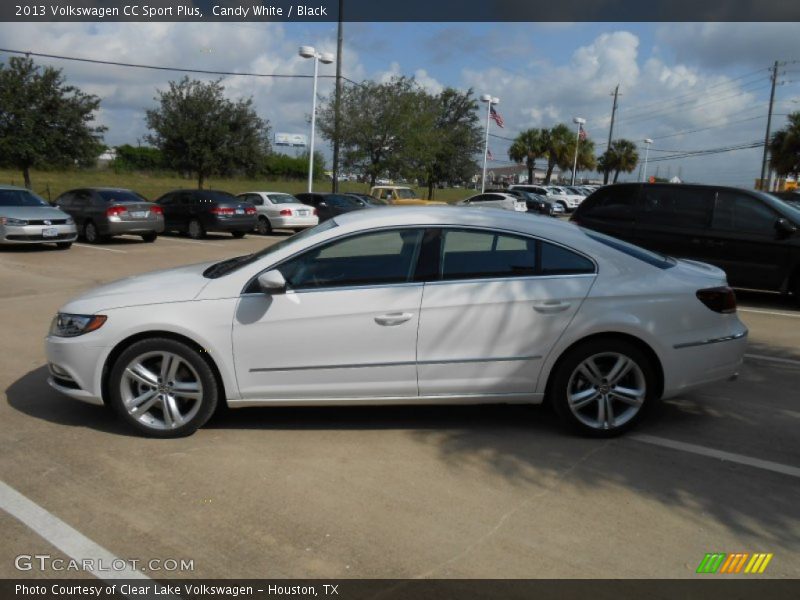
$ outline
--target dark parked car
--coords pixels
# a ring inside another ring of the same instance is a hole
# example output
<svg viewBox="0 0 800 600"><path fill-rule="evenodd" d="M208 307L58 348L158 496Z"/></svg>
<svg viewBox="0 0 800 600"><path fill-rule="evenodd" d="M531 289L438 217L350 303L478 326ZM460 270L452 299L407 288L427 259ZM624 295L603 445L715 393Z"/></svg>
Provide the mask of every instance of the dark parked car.
<svg viewBox="0 0 800 600"><path fill-rule="evenodd" d="M82 188L64 192L55 201L55 205L74 219L79 233L88 243L99 243L113 236L127 234L141 236L145 242L153 242L164 229L164 219L161 207L149 201L141 195L128 189L108 188Z"/></svg>
<svg viewBox="0 0 800 600"><path fill-rule="evenodd" d="M320 223L341 214L364 208L364 205L355 198L346 194L318 193L299 193L294 196L305 204L314 207L317 211Z"/></svg>
<svg viewBox="0 0 800 600"><path fill-rule="evenodd" d="M743 189L715 186L672 184L618 184L604 187L590 195L575 212L571 220L581 226L598 231L664 254L706 262L724 268L731 286L793 293L800 300L800 210L768 194Z"/></svg>
<svg viewBox="0 0 800 600"><path fill-rule="evenodd" d="M156 201L164 210L165 230L186 233L193 239L204 238L207 232L229 232L236 238L241 238L256 227L256 208L249 202L223 191L211 190L177 190L164 195Z"/></svg>
<svg viewBox="0 0 800 600"><path fill-rule="evenodd" d="M369 208L391 206L386 200L379 199L372 196L368 194L358 193L346 193L345 195L355 198L365 208Z"/></svg>
<svg viewBox="0 0 800 600"><path fill-rule="evenodd" d="M504 193L512 195L526 201L529 212L554 216L565 214L562 206L546 196L516 188L505 189L501 188L486 189L486 193Z"/></svg>

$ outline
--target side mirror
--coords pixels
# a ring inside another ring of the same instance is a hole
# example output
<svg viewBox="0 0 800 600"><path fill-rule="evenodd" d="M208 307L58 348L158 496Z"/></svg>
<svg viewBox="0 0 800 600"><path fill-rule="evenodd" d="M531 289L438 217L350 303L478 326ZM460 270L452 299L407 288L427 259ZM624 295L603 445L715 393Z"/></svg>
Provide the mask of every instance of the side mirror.
<svg viewBox="0 0 800 600"><path fill-rule="evenodd" d="M775 227L778 233L783 236L788 236L793 234L797 232L798 228L793 223L788 220L784 218L780 218L775 222Z"/></svg>
<svg viewBox="0 0 800 600"><path fill-rule="evenodd" d="M283 275L276 269L274 269L261 274L257 279L260 290L266 294L281 294L286 293L287 283Z"/></svg>
<svg viewBox="0 0 800 600"><path fill-rule="evenodd" d="M321 201L318 206L318 207L322 208L326 208L327 207L327 203L325 201Z"/></svg>

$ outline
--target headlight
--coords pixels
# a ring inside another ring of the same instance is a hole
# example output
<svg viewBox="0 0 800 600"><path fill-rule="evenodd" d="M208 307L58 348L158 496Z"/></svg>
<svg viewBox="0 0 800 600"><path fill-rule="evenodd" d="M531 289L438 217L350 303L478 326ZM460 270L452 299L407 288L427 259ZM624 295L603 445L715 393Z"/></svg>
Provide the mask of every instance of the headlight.
<svg viewBox="0 0 800 600"><path fill-rule="evenodd" d="M68 217L65 222L68 225L74 225L75 223L74 219L72 217Z"/></svg>
<svg viewBox="0 0 800 600"><path fill-rule="evenodd" d="M50 329L50 334L54 336L63 337L73 337L85 334L98 329L106 322L107 317L103 315L80 315L59 313L53 320Z"/></svg>
<svg viewBox="0 0 800 600"><path fill-rule="evenodd" d="M22 219L18 219L6 217L0 217L0 224L4 225L19 226L23 226L28 224L27 220Z"/></svg>

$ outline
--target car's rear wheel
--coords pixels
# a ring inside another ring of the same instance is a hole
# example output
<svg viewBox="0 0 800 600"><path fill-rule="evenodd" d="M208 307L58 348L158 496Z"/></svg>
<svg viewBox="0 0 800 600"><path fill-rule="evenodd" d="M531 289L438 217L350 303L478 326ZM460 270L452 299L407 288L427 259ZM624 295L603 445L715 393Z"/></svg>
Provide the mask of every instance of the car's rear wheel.
<svg viewBox="0 0 800 600"><path fill-rule="evenodd" d="M111 371L109 380L110 402L113 409L128 423L140 432L152 437L167 438L189 435L203 425L215 411L219 393L214 373L208 364L198 352L182 342L165 338L154 338L137 342L122 352Z"/></svg>
<svg viewBox="0 0 800 600"><path fill-rule="evenodd" d="M264 235L268 235L272 234L272 227L270 222L268 218L264 216L259 216L257 223L256 228L259 234Z"/></svg>
<svg viewBox="0 0 800 600"><path fill-rule="evenodd" d="M562 208L564 212L564 213L568 212L568 207L566 203L564 202L559 201L558 203Z"/></svg>
<svg viewBox="0 0 800 600"><path fill-rule="evenodd" d="M612 437L630 429L641 417L656 395L656 372L651 360L638 346L625 340L609 338L599 338L579 345L568 352L559 363L553 377L549 399L560 418L568 426L586 435L598 437Z"/></svg>
<svg viewBox="0 0 800 600"><path fill-rule="evenodd" d="M189 237L196 240L204 238L206 234L205 230L202 224L196 219L192 219L188 225L188 233Z"/></svg>
<svg viewBox="0 0 800 600"><path fill-rule="evenodd" d="M240 231L233 231L235 232L231 232L231 234L235 239L239 239L243 238L246 234L246 232Z"/></svg>
<svg viewBox="0 0 800 600"><path fill-rule="evenodd" d="M65 250L71 248L73 242L57 242L55 246L59 249Z"/></svg>
<svg viewBox="0 0 800 600"><path fill-rule="evenodd" d="M93 221L87 221L84 226L83 233L84 238L88 243L93 244L100 243L105 240L99 233L97 226L95 225Z"/></svg>
<svg viewBox="0 0 800 600"><path fill-rule="evenodd" d="M143 233L141 237L144 242L149 243L155 242L157 238L157 233L153 232L145 234L144 235Z"/></svg>

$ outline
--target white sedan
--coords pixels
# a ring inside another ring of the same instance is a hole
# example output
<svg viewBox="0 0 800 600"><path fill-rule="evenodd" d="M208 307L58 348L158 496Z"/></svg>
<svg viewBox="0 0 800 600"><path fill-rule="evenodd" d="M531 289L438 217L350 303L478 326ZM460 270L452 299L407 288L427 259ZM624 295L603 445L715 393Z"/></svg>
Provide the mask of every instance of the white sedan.
<svg viewBox="0 0 800 600"><path fill-rule="evenodd" d="M527 203L523 200L512 194L497 192L486 192L488 193L478 194L458 202L457 205L481 208L492 208L508 210L520 212L528 212Z"/></svg>
<svg viewBox="0 0 800 600"><path fill-rule="evenodd" d="M747 330L736 314L736 300L721 270L705 264L662 256L568 223L508 211L445 207L409 207L353 212L328 221L250 255L132 277L97 288L65 304L54 319L46 344L51 386L69 396L97 404L110 404L127 423L145 434L160 437L187 435L206 423L220 402L232 407L294 405L497 403L551 403L567 425L596 437L617 434L632 426L651 403L701 385L735 377L745 353Z"/></svg>
<svg viewBox="0 0 800 600"><path fill-rule="evenodd" d="M256 230L263 235L270 235L274 229L291 229L297 231L315 226L320 222L315 209L305 204L290 194L278 192L248 192L237 195L240 199L248 201L256 207L257 215Z"/></svg>

